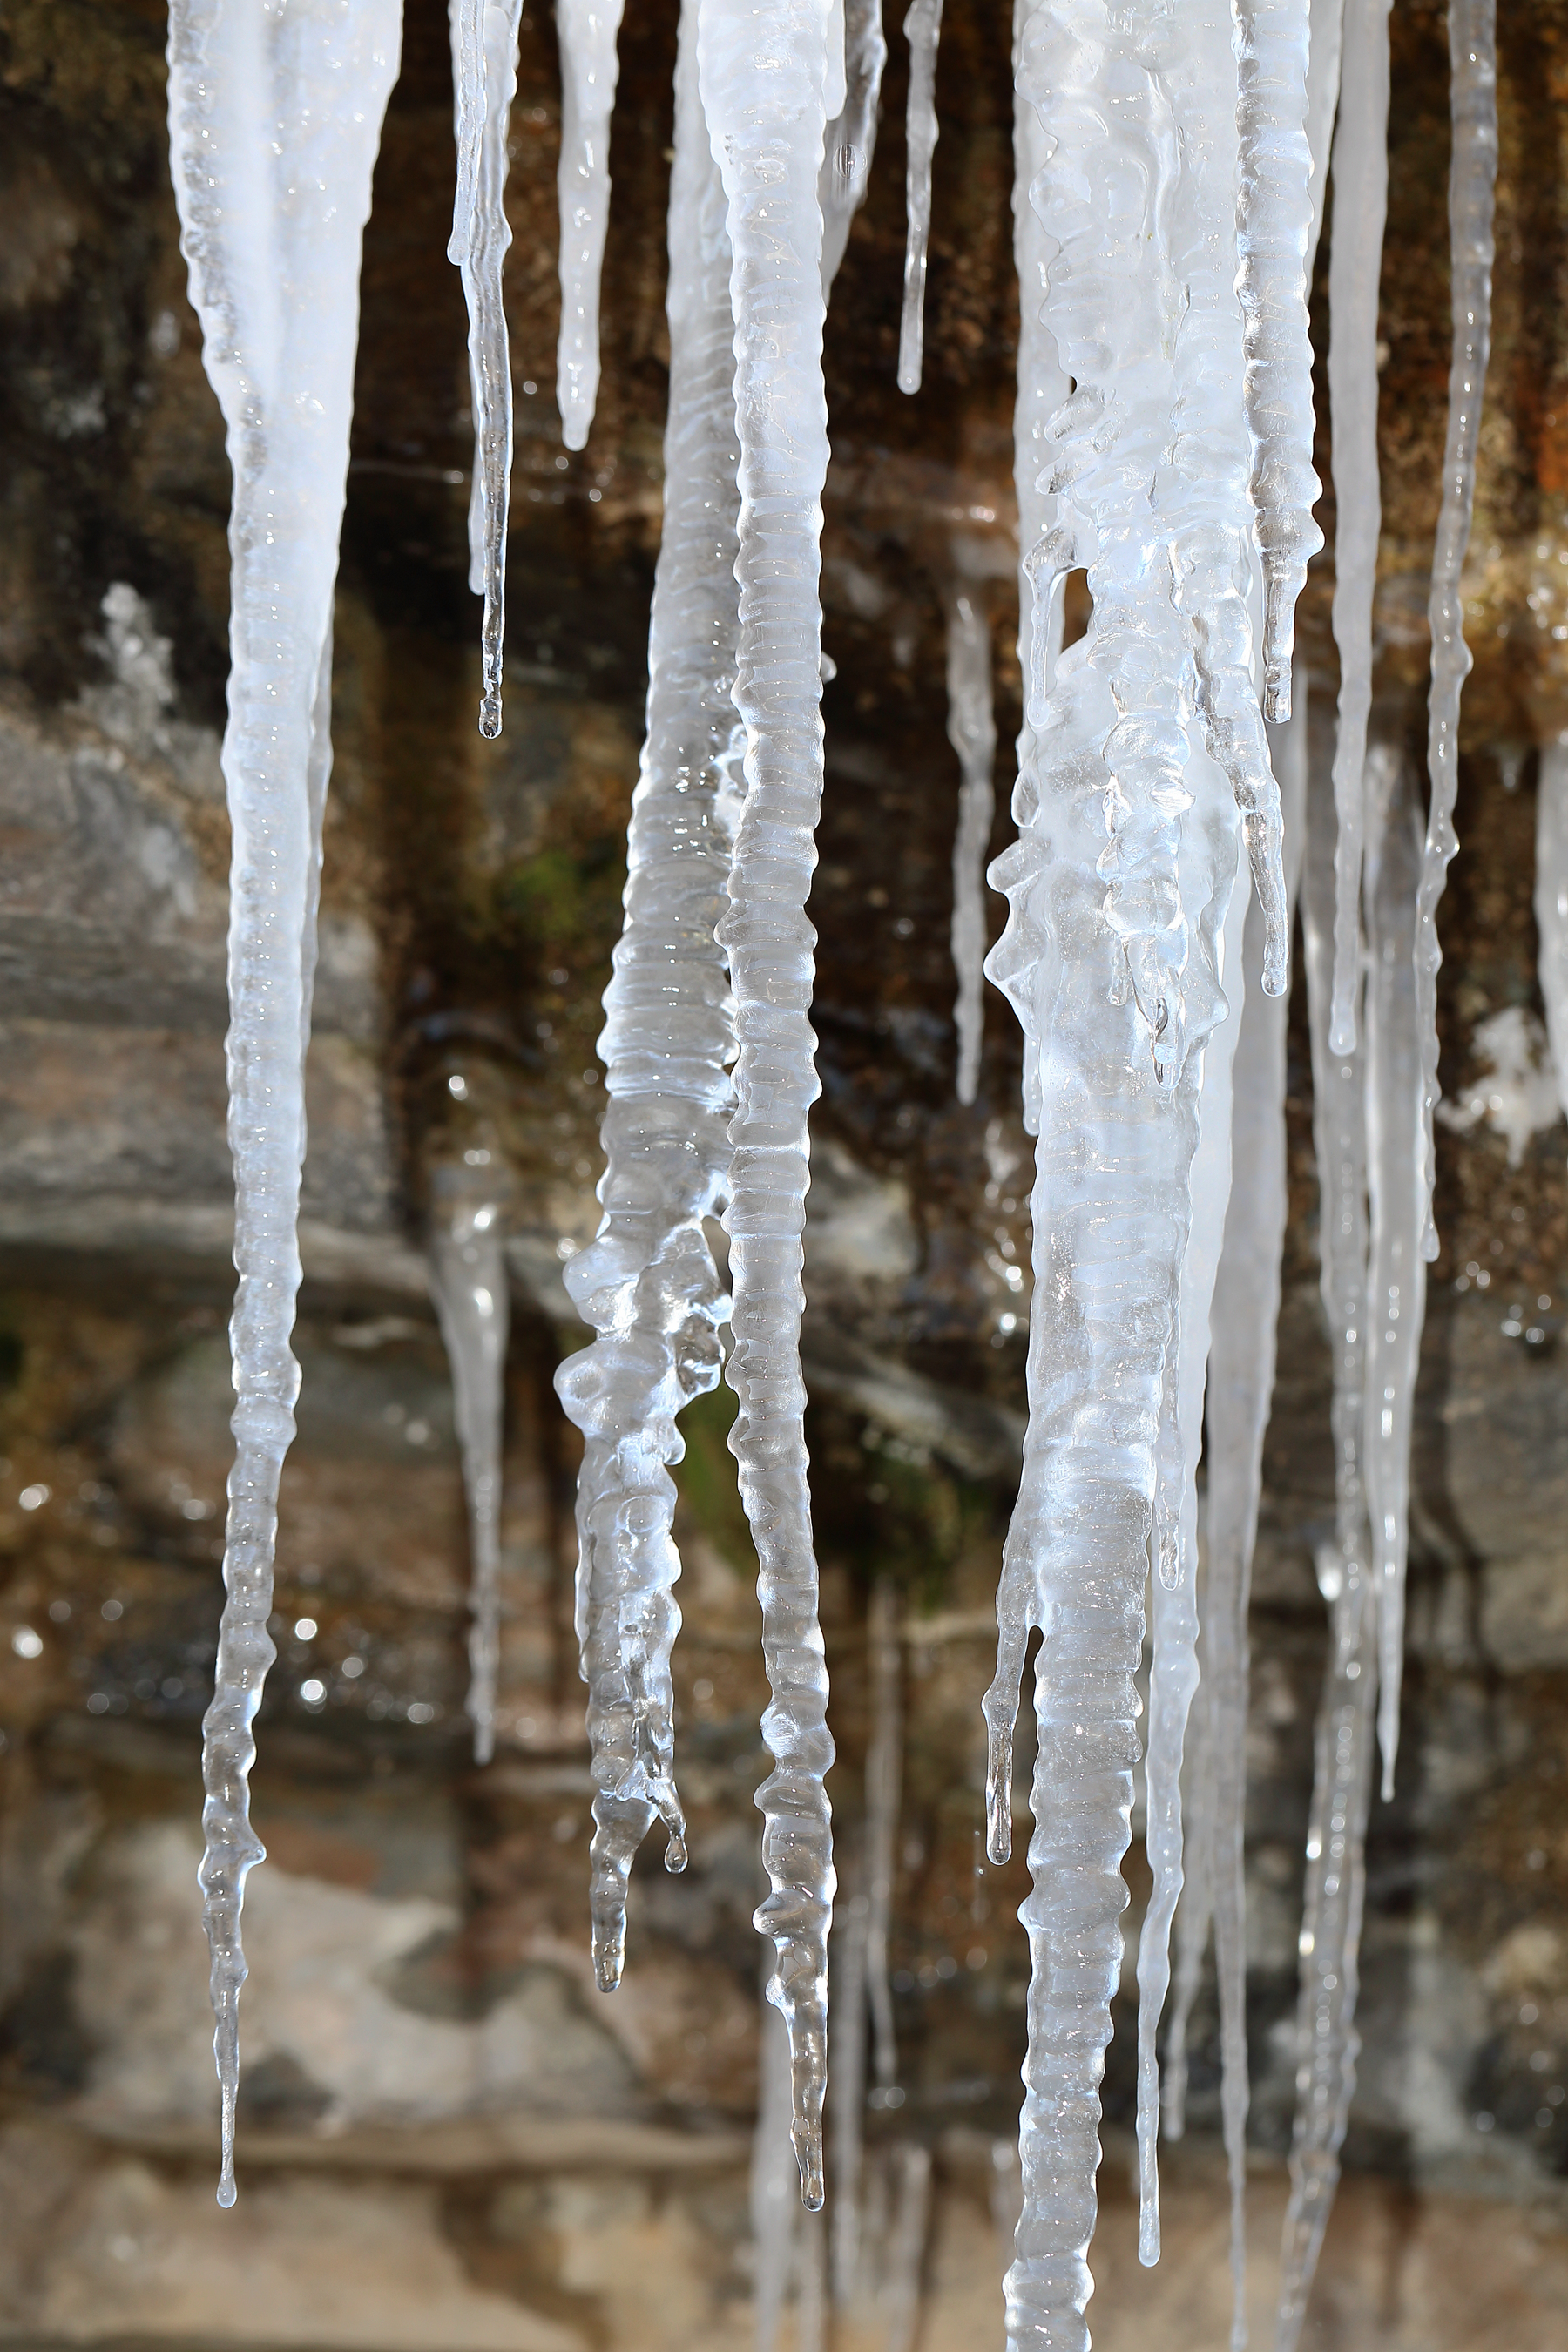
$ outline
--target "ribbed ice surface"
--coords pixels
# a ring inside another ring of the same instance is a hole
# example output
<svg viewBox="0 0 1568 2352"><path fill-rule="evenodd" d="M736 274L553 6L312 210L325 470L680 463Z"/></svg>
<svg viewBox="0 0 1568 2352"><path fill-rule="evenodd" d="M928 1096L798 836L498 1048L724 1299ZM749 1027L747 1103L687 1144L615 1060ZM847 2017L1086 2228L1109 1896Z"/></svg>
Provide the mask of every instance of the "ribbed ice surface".
<svg viewBox="0 0 1568 2352"><path fill-rule="evenodd" d="M1332 627L1340 661L1339 731L1333 774L1339 828L1331 1040L1333 1052L1348 1055L1355 1047L1354 1004L1359 975L1363 837L1362 779L1372 687L1372 622L1381 509L1377 437L1379 287L1386 204L1390 0L1344 0L1341 91L1332 155L1334 198L1329 270L1331 328L1328 363L1336 509Z"/></svg>
<svg viewBox="0 0 1568 2352"><path fill-rule="evenodd" d="M303 1061L309 1032L323 804L330 766L331 625L357 336L361 242L384 104L400 60L397 0L303 0L286 13L226 7L218 0L174 0L168 37L172 172L207 372L223 410L233 476L229 713L222 755L233 834L229 944L229 1138L235 1163L237 1297L229 1331L237 1400L215 1695L204 1723L205 1854L201 1867L222 2100L222 2205L234 2203L233 2135L238 2070L237 2000L247 1972L239 1932L245 1878L263 1852L247 1818L254 1721L274 1650L268 1633L279 1473L292 1433L300 1371L289 1345L300 1273L296 1225L304 1142Z"/></svg>
<svg viewBox="0 0 1568 2352"><path fill-rule="evenodd" d="M880 0L844 0L845 94L842 106L827 126L819 189L824 222L823 275L825 287L830 289L846 248L853 215L866 199L876 138L881 80L887 56Z"/></svg>
<svg viewBox="0 0 1568 2352"><path fill-rule="evenodd" d="M511 237L504 208L510 114L516 87L517 43L522 0L449 0L458 173L455 215L447 257L460 267L469 321L468 349L475 450L468 521L470 592L483 596L481 733L490 739L500 733L506 542L512 445L512 400L508 334L502 299L502 268Z"/></svg>
<svg viewBox="0 0 1568 2352"><path fill-rule="evenodd" d="M617 43L623 0L555 0L562 79L561 152L558 170L561 310L557 366L557 400L565 447L577 450L585 446L595 407L600 371L600 280L610 201L609 152L610 127L618 72Z"/></svg>
<svg viewBox="0 0 1568 2352"><path fill-rule="evenodd" d="M910 55L906 124L906 185L907 235L898 374L899 389L910 395L920 390L923 360L924 306L931 203L932 164L938 131L934 90L942 16L942 0L913 0L902 25Z"/></svg>
<svg viewBox="0 0 1568 2352"><path fill-rule="evenodd" d="M984 867L994 810L994 768L996 737L994 709L991 631L984 606L973 591L959 591L950 599L947 614L947 731L961 765L959 819L952 858L953 902L951 933L952 957L959 985L955 1011L958 1048L957 1096L961 1104L973 1105L977 1094L984 1031L984 962L985 951Z"/></svg>
<svg viewBox="0 0 1568 2352"><path fill-rule="evenodd" d="M1310 510L1321 488L1312 467L1313 414L1306 274L1313 211L1308 125L1309 0L1235 0L1239 170L1237 202L1237 286L1245 320L1247 415L1253 444L1251 490L1263 562L1265 610L1262 649L1264 711L1269 721L1289 717L1294 614L1310 558L1323 543Z"/></svg>
<svg viewBox="0 0 1568 2352"><path fill-rule="evenodd" d="M1439 1097L1436 988L1441 959L1436 920L1447 867L1458 845L1453 822L1458 779L1458 728L1463 682L1473 664L1464 639L1460 577L1470 534L1480 417L1489 341L1493 200L1498 158L1496 0L1451 0L1447 14L1452 140L1448 199L1453 337L1442 498L1434 553L1428 613L1432 642L1427 751L1430 799L1418 917L1416 967L1422 1034L1425 1192L1423 1251L1429 1262L1438 1252L1432 1205L1435 1169L1434 1116Z"/></svg>
<svg viewBox="0 0 1568 2352"><path fill-rule="evenodd" d="M429 1249L431 1285L453 1380L455 1417L461 1454L469 1527L470 1556L469 1689L466 1706L473 1727L475 1762L484 1766L494 1752L496 1689L500 1648L499 1580L505 1369L510 1308L500 1202L484 1179L494 1166L489 1152L479 1146L472 1156L477 1165L438 1171Z"/></svg>
<svg viewBox="0 0 1568 2352"><path fill-rule="evenodd" d="M670 398L665 446L665 511L652 613L647 730L630 827L624 926L606 996L604 1218L596 1240L568 1264L567 1286L596 1339L559 1368L557 1391L585 1441L578 1489L578 1616L595 1788L591 1868L595 1968L605 1990L618 1983L624 1960L626 1886L633 1855L658 1815L668 1831L668 1867L684 1866L684 1822L673 1779L672 1644L680 1621L673 1592L680 1567L670 1532L676 1492L667 1466L684 1454L676 1415L720 1378L720 1328L729 1307L703 1228L728 1195L734 1023L723 955L713 937L729 876L739 783L739 730L732 698L737 646L735 425L726 207L697 91L696 0L685 0L680 26L669 232Z"/></svg>
<svg viewBox="0 0 1568 2352"><path fill-rule="evenodd" d="M826 1776L832 1760L804 1433L805 1389L799 1357L808 1109L818 1090L810 1017L816 935L805 915L822 788L820 533L828 450L821 352L824 312L820 200L828 15L825 0L704 0L699 32L701 96L728 201L741 501L739 531L740 641L734 698L746 730L746 792L720 940L729 955L739 1043L729 1213L734 1343L727 1374L740 1402L731 1440L759 1561L764 1655L773 1697L762 1727L775 1766L758 1793L771 1892L756 1916L779 1955L773 1991L789 2027L794 2063L795 2144L807 2206L822 2203L821 2112L826 2069L826 1946L835 1884Z"/></svg>

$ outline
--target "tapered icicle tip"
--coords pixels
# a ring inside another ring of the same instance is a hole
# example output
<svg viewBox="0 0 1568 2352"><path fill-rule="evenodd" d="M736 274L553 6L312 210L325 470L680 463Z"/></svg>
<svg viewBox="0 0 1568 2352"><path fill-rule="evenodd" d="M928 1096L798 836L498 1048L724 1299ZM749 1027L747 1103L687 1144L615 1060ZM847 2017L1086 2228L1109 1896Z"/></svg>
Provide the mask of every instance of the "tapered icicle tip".
<svg viewBox="0 0 1568 2352"><path fill-rule="evenodd" d="M499 689L492 689L486 692L481 700L479 724L480 735L487 740L496 740L502 732L501 699Z"/></svg>
<svg viewBox="0 0 1568 2352"><path fill-rule="evenodd" d="M1145 2267L1155 2267L1161 2259L1161 2233L1156 2189L1155 2200L1152 2205L1146 2199L1141 2214L1138 2252L1139 2263Z"/></svg>
<svg viewBox="0 0 1568 2352"><path fill-rule="evenodd" d="M217 2204L226 2210L235 2206L237 2193L235 2174L235 2152L237 2082L226 2079L221 2087L221 2151L220 2179L216 2192Z"/></svg>
<svg viewBox="0 0 1568 2352"><path fill-rule="evenodd" d="M993 1731L989 1742L986 1792L987 1834L986 1849L989 1860L995 1864L1007 1864L1011 1855L1012 1765L1013 1761L1011 1731Z"/></svg>
<svg viewBox="0 0 1568 2352"><path fill-rule="evenodd" d="M618 1990L622 1978L624 1963L624 1941L619 1937L602 1933L595 1927L593 1939L593 1955L597 1989L604 1993L611 1993Z"/></svg>
<svg viewBox="0 0 1568 2352"><path fill-rule="evenodd" d="M1263 705L1265 719L1270 723L1280 723L1289 720L1291 714L1291 661L1288 651L1283 656L1276 656L1266 660Z"/></svg>
<svg viewBox="0 0 1568 2352"><path fill-rule="evenodd" d="M665 1870L672 1874L679 1874L687 1869L689 1857L682 1827L670 1830L663 1859Z"/></svg>
<svg viewBox="0 0 1568 2352"><path fill-rule="evenodd" d="M803 2206L808 2212L821 2211L825 2202L825 2182L821 2124L816 2118L797 2118L792 2126L792 2139L799 2169Z"/></svg>

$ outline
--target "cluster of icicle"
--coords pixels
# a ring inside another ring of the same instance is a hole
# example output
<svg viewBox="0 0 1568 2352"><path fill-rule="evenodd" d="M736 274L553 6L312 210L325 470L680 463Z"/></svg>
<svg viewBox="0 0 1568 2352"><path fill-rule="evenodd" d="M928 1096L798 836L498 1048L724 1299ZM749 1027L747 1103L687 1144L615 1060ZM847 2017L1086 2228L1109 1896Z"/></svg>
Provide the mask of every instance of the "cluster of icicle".
<svg viewBox="0 0 1568 2352"><path fill-rule="evenodd" d="M1458 699L1467 667L1458 585L1469 529L1488 326L1495 163L1493 0L1453 0L1453 361L1431 616L1430 814L1394 750L1368 749L1377 523L1377 294L1385 194L1389 0L1016 0L1015 247L1022 295L1016 421L1021 660L1016 839L990 870L1009 903L986 964L1025 1032L1025 1123L1037 1137L1027 1442L997 1601L998 1669L986 1698L988 1851L1010 1852L1013 1735L1026 1649L1039 1635L1030 1895L1031 1989L1014 2258L1005 2283L1009 2343L1077 2352L1087 2346L1100 2087L1119 1971L1124 1860L1140 1755L1135 1673L1153 1622L1145 1756L1152 1884L1139 1951L1141 2254L1160 2251L1155 2148L1162 2107L1158 2033L1180 1916L1163 2123L1184 2123L1186 2032L1210 1921L1218 1963L1241 2342L1241 2183L1247 2124L1242 1862L1248 1579L1273 1369L1286 1184L1282 1123L1288 943L1300 878L1321 1181L1323 1297L1333 1336L1337 1523L1318 1563L1331 1617L1302 1942L1300 2095L1279 2351L1294 2346L1322 2237L1354 2076L1355 1966L1375 1715L1390 1785L1397 1735L1412 1401L1431 1220L1437 907L1455 846ZM815 936L805 914L823 781L819 540L828 455L821 352L826 305L866 189L886 53L879 0L682 0L670 211L665 513L623 929L606 998L604 1223L569 1270L572 1297L595 1335L557 1385L582 1433L577 1627L593 1753L591 1908L599 1982L618 1982L631 1861L657 1817L684 1865L684 1820L673 1774L679 1413L725 1374L739 1403L731 1444L759 1559L773 1767L759 1801L770 2042L755 2200L766 2240L792 2141L806 2207L824 2201L833 1750L818 1620L799 1355ZM230 2203L245 1873L261 1855L247 1815L253 1721L272 1649L267 1634L279 1474L299 1369L289 1350L321 821L329 763L331 622L355 343L359 244L399 37L398 0L173 0L170 112L175 187L235 492L231 687L224 761L235 829L229 1045L239 1282L233 1326L237 1455L216 1696L205 1725L207 1916ZM483 596L481 732L499 732L511 394L500 268L521 0L450 0L458 168L451 254L469 304L475 439L470 585ZM897 1633L886 1592L873 1630L879 1694L868 1827L835 1939L835 2221L810 2237L811 2311L855 2276L868 2023L879 2090L897 2069L885 1965L898 1790ZM432 1280L453 1360L476 1556L470 1706L482 1761L492 1751L498 1619L500 1380L506 1345L500 1206L477 1173L437 1201ZM568 446L584 445L595 396L618 11L614 0L563 0L559 402ZM959 1096L975 1100L981 1064L982 869L992 825L993 646L972 587L948 585L950 730L963 778L953 869ZM1294 607L1320 543L1306 301L1331 150L1330 375L1340 691L1332 752L1298 672ZM913 0L900 383L919 388L942 0ZM1553 1045L1568 1092L1568 755L1543 761L1540 890ZM1087 574L1091 617L1062 652L1063 592ZM1208 1496L1201 1615L1195 1473L1207 1412ZM917 2251L929 2176L910 2150L906 2224ZM771 2335L784 2255L759 2270L760 2326Z"/></svg>

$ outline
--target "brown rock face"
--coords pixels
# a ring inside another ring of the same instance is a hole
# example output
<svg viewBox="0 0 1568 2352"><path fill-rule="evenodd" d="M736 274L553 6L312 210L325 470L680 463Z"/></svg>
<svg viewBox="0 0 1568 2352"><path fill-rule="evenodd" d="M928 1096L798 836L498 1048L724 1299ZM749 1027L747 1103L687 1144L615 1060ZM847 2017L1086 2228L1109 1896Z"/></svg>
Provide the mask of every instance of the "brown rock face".
<svg viewBox="0 0 1568 2352"><path fill-rule="evenodd" d="M528 0L508 209L517 419L505 734L477 733L479 609L465 589L468 390L452 203L447 9L411 0L364 251L363 312L335 654L335 757L310 1076L301 1408L285 1485L256 1815L271 1859L251 1882L239 2204L211 2204L215 2092L195 1885L199 1719L210 1687L230 1402L227 1157L222 1133L226 820L216 764L226 664L227 477L216 410L201 371L165 163L163 11L155 0L13 0L0 28L0 2333L16 2342L443 2347L453 2352L732 2347L755 2280L743 2172L758 2094L755 1788L763 1773L753 1570L717 1399L691 1413L679 1532L685 1625L676 1669L692 1868L635 1874L627 1981L612 2000L593 1989L584 1900L589 1787L571 1618L573 1437L549 1383L580 1342L559 1276L596 1222L599 1000L617 922L639 737L668 355L662 301L675 0L627 12L613 142L604 386L588 448L562 450L552 394L559 100L549 11ZM905 1738L891 1952L901 2101L869 2116L866 2287L836 2339L879 2347L898 2320L878 2249L896 2235L912 2147L934 2158L921 2352L1000 2340L994 2145L1019 2096L1025 1870L976 1873L991 1596L1023 1412L1028 1188L1016 1034L993 992L978 1102L956 1102L949 944L957 766L943 731L943 598L962 574L994 634L999 729L1017 727L1011 394L1011 104L1007 11L948 0L939 82L926 386L897 391L906 50L895 26L867 211L834 297L826 363L834 461L825 529L827 793L812 910L823 1097L815 1118L806 1337L810 1436L838 1762L832 1790L847 1900L863 1891L868 1595L879 1577L900 1593ZM1501 23L1501 173L1495 334L1474 538L1459 832L1442 922L1443 1087L1470 1123L1440 1129L1439 1227L1419 1399L1405 1721L1396 1802L1374 1811L1350 2165L1307 2342L1543 2352L1561 2334L1568 2172L1568 1139L1542 1076L1514 1149L1485 1101L1500 1013L1542 1063L1531 909L1536 748L1568 724L1568 5L1515 0ZM1322 1626L1311 1546L1332 1517L1303 999L1293 1000L1289 1110L1292 1167L1278 1385L1252 1630L1250 1857L1254 2265L1263 2339L1292 2098L1297 1924ZM1394 12L1375 729L1420 765L1427 575L1445 422L1447 50L1442 12L1414 0ZM467 1762L462 1709L467 1556L449 1381L428 1301L422 1245L430 1169L483 1129L508 1168L510 1363L500 1755L487 1772ZM1171 2159L1164 2260L1138 2274L1122 2181L1132 2089L1123 2001L1106 2090L1097 2342L1207 2344L1223 2325L1216 2033L1206 1992L1193 2078L1194 2141ZM1321 439L1322 556L1300 614L1315 704L1333 692L1331 445Z"/></svg>

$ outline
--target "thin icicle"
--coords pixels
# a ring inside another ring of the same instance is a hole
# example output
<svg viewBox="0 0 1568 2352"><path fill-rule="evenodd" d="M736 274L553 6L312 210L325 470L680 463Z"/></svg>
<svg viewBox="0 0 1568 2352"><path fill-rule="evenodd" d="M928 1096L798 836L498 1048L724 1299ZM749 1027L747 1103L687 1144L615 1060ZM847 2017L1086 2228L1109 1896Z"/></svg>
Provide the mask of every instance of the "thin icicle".
<svg viewBox="0 0 1568 2352"><path fill-rule="evenodd" d="M823 274L825 289L830 289L846 249L853 215L866 200L877 132L881 80L887 56L880 0L844 0L845 93L841 109L828 124L818 194L824 217Z"/></svg>
<svg viewBox="0 0 1568 2352"><path fill-rule="evenodd" d="M1422 1086L1421 1034L1415 956L1421 854L1408 779L1399 752L1380 745L1367 758L1366 905L1369 954L1367 990L1368 1246L1365 1474L1378 1633L1379 1732L1384 1801L1392 1799L1398 1736L1415 1388L1425 1307L1426 1268L1420 1246L1424 1203L1424 1172L1420 1151Z"/></svg>
<svg viewBox="0 0 1568 2352"><path fill-rule="evenodd" d="M1325 210L1333 128L1340 89L1344 0L1310 0L1310 46L1307 68L1307 136L1312 161L1311 218L1303 275L1310 295Z"/></svg>
<svg viewBox="0 0 1568 2352"><path fill-rule="evenodd" d="M773 1890L755 1916L779 1956L772 1990L788 2022L794 2060L795 2143L806 2205L823 2202L821 2115L826 2072L826 1947L835 1884L826 1777L833 1757L807 1479L799 1343L809 1106L818 1091L809 1017L816 935L805 915L822 788L820 536L828 447L821 352L824 310L820 200L828 11L823 0L702 0L699 40L702 103L728 200L740 466L740 642L734 701L746 728L746 794L719 940L729 954L740 1045L730 1209L734 1344L726 1372L740 1402L731 1440L759 1560L764 1656L773 1696L763 1727L775 1767L757 1795L765 1818L763 1856Z"/></svg>
<svg viewBox="0 0 1568 2352"><path fill-rule="evenodd" d="M1206 1703L1199 1704L1190 1722L1183 1766L1184 1851L1182 1892L1173 1928L1176 1958L1172 1978L1171 2012L1160 2082L1162 2135L1168 2142L1181 2139L1185 2133L1191 2018L1201 1988L1213 1909L1213 1759ZM1207 1698L1206 1632L1200 1643L1200 1699ZM1206 1627L1206 1600L1199 1593L1200 1628Z"/></svg>
<svg viewBox="0 0 1568 2352"><path fill-rule="evenodd" d="M867 1943L867 1983L873 2032L874 2065L878 2086L885 2091L896 2084L898 2068L889 1956L902 1766L901 1658L899 1635L900 1608L897 1588L885 1578L874 1587L868 1629L870 1676L871 1735L867 1761L867 1835L868 1893Z"/></svg>
<svg viewBox="0 0 1568 2352"><path fill-rule="evenodd" d="M1447 16L1452 142L1448 199L1453 334L1442 501L1436 532L1428 612L1432 643L1427 752L1430 800L1417 919L1416 968L1422 1050L1425 1192L1422 1248L1429 1263L1439 1252L1432 1203L1436 1171L1434 1118L1439 1097L1436 988L1441 959L1436 919L1449 863L1458 845L1452 820L1458 792L1458 733L1461 692L1473 661L1464 640L1460 578L1470 536L1479 425L1489 340L1494 190L1498 161L1496 0L1450 0Z"/></svg>
<svg viewBox="0 0 1568 2352"><path fill-rule="evenodd" d="M600 282L610 200L609 150L611 120L618 75L617 42L624 0L555 0L562 79L562 125L559 169L561 317L557 364L557 400L564 445L573 451L584 448L595 413L600 372Z"/></svg>
<svg viewBox="0 0 1568 2352"><path fill-rule="evenodd" d="M984 961L985 951L984 872L994 810L994 770L996 733L994 711L991 633L986 614L974 593L959 592L949 604L947 621L948 735L961 763L959 821L953 852L953 908L951 930L952 951L959 985L955 1012L959 1053L957 1093L960 1103L972 1106L977 1094L984 1031Z"/></svg>
<svg viewBox="0 0 1568 2352"><path fill-rule="evenodd" d="M923 359L924 308L931 202L932 161L939 133L934 94L942 0L914 0L904 19L903 29L910 54L906 125L906 183L907 236L898 375L899 389L909 395L921 388Z"/></svg>
<svg viewBox="0 0 1568 2352"><path fill-rule="evenodd" d="M1312 163L1308 136L1309 0L1233 0L1237 65L1237 121L1240 163L1237 194L1237 288L1245 320L1247 415L1254 450L1250 489L1262 555L1265 605L1262 653L1264 713L1271 722L1289 717L1294 614L1310 557L1324 542L1311 511L1321 488L1312 467L1313 412L1306 272L1312 222Z"/></svg>
<svg viewBox="0 0 1568 2352"><path fill-rule="evenodd" d="M1568 742L1561 738L1541 751L1538 782L1534 906L1539 942L1538 973L1561 1102L1568 1113Z"/></svg>
<svg viewBox="0 0 1568 2352"><path fill-rule="evenodd" d="M1386 204L1390 0L1344 0L1341 93L1333 152L1334 206L1330 257L1331 335L1328 360L1336 511L1332 626L1342 668L1334 787L1339 825L1331 1043L1333 1053L1349 1055L1356 1045L1354 1010L1360 973L1363 846L1362 786L1373 672L1373 609L1382 513L1377 443L1379 286Z"/></svg>
<svg viewBox="0 0 1568 2352"><path fill-rule="evenodd" d="M469 591L483 596L481 735L494 739L501 730L505 563L512 445L512 401L508 335L502 297L502 268L511 236L504 207L510 113L516 89L517 43L522 0L449 0L458 165L457 206L447 257L460 268L469 320L468 351L476 449L468 519Z"/></svg>
<svg viewBox="0 0 1568 2352"><path fill-rule="evenodd" d="M229 1137L235 1162L237 1296L230 1331L237 1403L215 1695L204 1722L204 1892L222 2108L221 2205L232 2205L238 1996L247 1973L239 1931L246 1875L264 1853L247 1814L254 1722L274 1650L268 1633L279 1473L292 1433L300 1370L289 1344L300 1275L296 1226L304 1143L303 1073L313 975L321 821L329 771L331 626L357 337L361 240L385 101L399 64L400 8L387 0L347 11L321 1L280 14L223 7L217 0L174 0L168 38L171 158L192 299L202 321L205 364L224 414L233 479L229 712L222 755L233 834L229 949Z"/></svg>
<svg viewBox="0 0 1568 2352"><path fill-rule="evenodd" d="M499 1580L505 1367L510 1307L500 1203L491 1190L472 1181L482 1171L463 1167L466 1182L439 1186L430 1242L431 1283L453 1380L455 1416L461 1454L470 1534L470 1681L466 1707L473 1727L475 1761L483 1766L494 1753L496 1690L500 1647Z"/></svg>
<svg viewBox="0 0 1568 2352"><path fill-rule="evenodd" d="M1211 915L1219 929L1220 983L1226 988L1226 1016L1205 1042L1198 1103L1198 1139L1190 1174L1191 1216L1181 1276L1175 1345L1167 1362L1158 1454L1152 1593L1153 1645L1145 1759L1146 1806L1145 1848L1153 1881L1139 1943L1138 2082L1136 2124L1139 2160L1141 2263L1153 2264L1160 2254L1157 2157L1160 2093L1156 2038L1169 1982L1170 1932L1183 1883L1182 1766L1188 1715L1198 1683L1195 1477L1203 1443L1205 1387L1212 1305L1231 1181L1232 1067L1243 1004L1242 942L1249 894L1238 885L1236 811L1221 801L1182 858L1187 873L1206 867Z"/></svg>
<svg viewBox="0 0 1568 2352"><path fill-rule="evenodd" d="M737 644L733 372L725 205L697 89L696 0L686 0L680 22L669 235L670 397L666 436L664 524L650 628L647 730L630 824L624 928L606 994L604 1219L595 1241L568 1264L566 1284L596 1339L560 1367L556 1390L585 1441L579 1483L577 1615L595 1789L590 1886L596 1977L605 1990L618 1983L624 1960L626 1882L633 1856L657 1815L667 1824L667 1866L684 1865L684 1822L673 1778L671 1649L680 1621L673 1592L680 1564L670 1534L676 1492L667 1466L684 1454L676 1415L720 1378L719 1328L729 1308L703 1227L728 1193L734 1023L722 952L713 937L729 876L736 798L739 731L731 696Z"/></svg>

